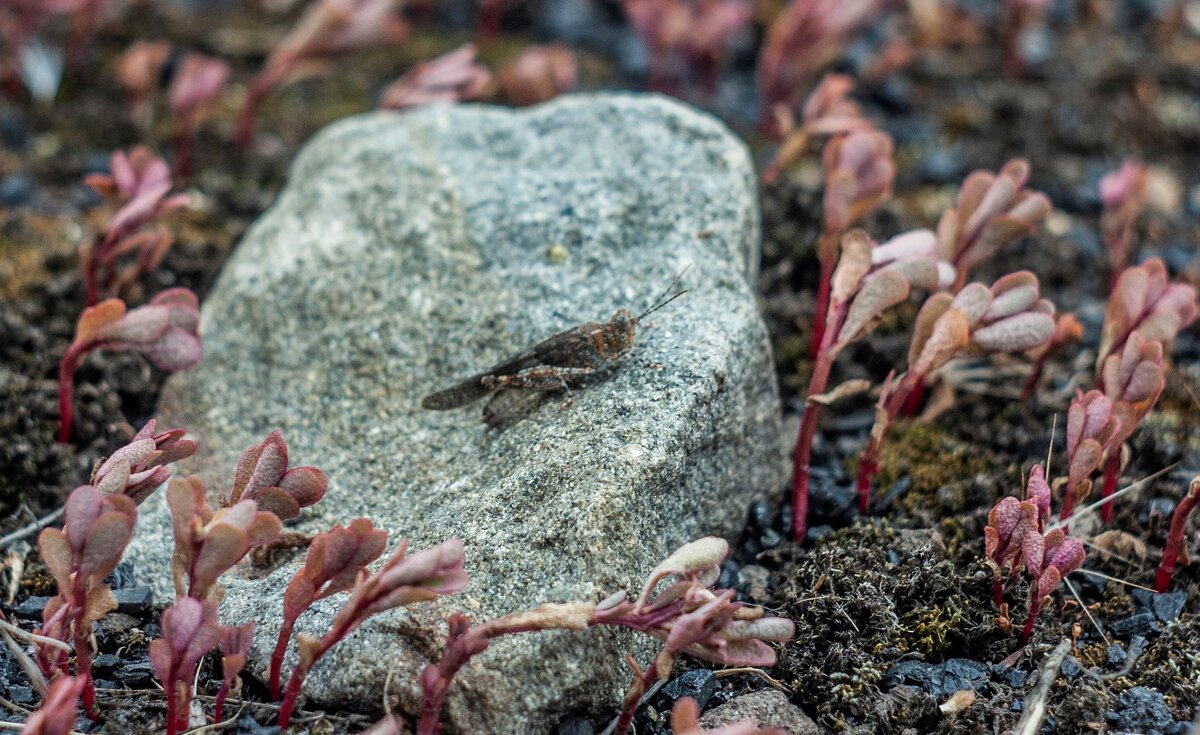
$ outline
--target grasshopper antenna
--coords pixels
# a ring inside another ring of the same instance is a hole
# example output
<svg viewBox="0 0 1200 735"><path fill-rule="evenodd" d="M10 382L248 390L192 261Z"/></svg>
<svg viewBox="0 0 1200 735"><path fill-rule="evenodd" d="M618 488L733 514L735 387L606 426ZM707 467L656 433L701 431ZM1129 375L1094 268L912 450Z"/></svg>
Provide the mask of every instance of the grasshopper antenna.
<svg viewBox="0 0 1200 735"><path fill-rule="evenodd" d="M667 296L675 287L690 268L692 264L688 264L671 282L665 290L656 298L651 307L634 319L639 322L647 316L664 307L679 297L688 292L688 289L681 290L667 298Z"/></svg>

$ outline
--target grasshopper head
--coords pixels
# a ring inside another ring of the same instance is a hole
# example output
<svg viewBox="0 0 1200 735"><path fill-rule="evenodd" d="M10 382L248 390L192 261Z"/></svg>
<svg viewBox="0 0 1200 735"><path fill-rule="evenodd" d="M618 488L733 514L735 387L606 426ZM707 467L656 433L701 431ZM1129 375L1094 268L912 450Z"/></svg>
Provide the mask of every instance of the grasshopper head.
<svg viewBox="0 0 1200 735"><path fill-rule="evenodd" d="M630 351L633 346L637 324L637 319L628 309L620 309L615 312L606 325L605 334L606 347L612 356L620 356Z"/></svg>

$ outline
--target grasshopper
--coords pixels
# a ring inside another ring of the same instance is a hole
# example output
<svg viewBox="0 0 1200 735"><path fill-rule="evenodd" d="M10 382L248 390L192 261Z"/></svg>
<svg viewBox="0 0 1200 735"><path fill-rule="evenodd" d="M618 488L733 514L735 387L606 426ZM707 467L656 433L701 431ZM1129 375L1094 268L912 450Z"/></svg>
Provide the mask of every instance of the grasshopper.
<svg viewBox="0 0 1200 735"><path fill-rule="evenodd" d="M483 419L490 424L498 416L492 405L507 391L564 391L566 395L565 407L573 401L571 386L598 371L616 364L632 350L638 325L645 318L685 293L686 288L667 298L682 272L651 307L638 316L624 308L617 310L607 322L591 322L560 332L507 360L449 387L423 397L421 404L424 409L449 410L466 406L486 396L491 396L483 412Z"/></svg>

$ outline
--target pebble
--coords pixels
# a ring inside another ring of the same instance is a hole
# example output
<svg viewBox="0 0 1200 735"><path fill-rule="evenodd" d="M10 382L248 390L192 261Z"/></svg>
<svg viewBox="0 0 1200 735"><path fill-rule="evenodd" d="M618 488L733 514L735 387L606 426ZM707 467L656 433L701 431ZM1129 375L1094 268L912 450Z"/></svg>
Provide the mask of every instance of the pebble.
<svg viewBox="0 0 1200 735"><path fill-rule="evenodd" d="M707 705L710 699L717 691L720 685L713 671L708 669L696 669L684 673L668 682L660 691L660 696L665 697L672 706L675 702L684 697L688 697L696 700L701 710Z"/></svg>
<svg viewBox="0 0 1200 735"><path fill-rule="evenodd" d="M114 590L114 596L118 604L117 611L137 616L145 614L153 605L154 601L153 593L149 587L136 587Z"/></svg>
<svg viewBox="0 0 1200 735"><path fill-rule="evenodd" d="M1069 679L1073 679L1077 678L1082 674L1084 669L1078 659L1072 656L1068 656L1063 661L1061 668L1061 673Z"/></svg>
<svg viewBox="0 0 1200 735"><path fill-rule="evenodd" d="M591 722L586 718L579 716L571 716L566 719L560 724L556 730L556 735L594 735L594 728Z"/></svg>
<svg viewBox="0 0 1200 735"><path fill-rule="evenodd" d="M1122 637L1134 635L1147 635L1159 632L1160 628L1154 613L1149 611L1142 611L1121 619L1111 622L1109 626L1112 633Z"/></svg>
<svg viewBox="0 0 1200 735"><path fill-rule="evenodd" d="M1141 686L1128 689L1120 694L1116 711L1107 713L1106 717L1118 731L1154 735L1165 732L1174 724L1174 718L1162 693L1150 688Z"/></svg>
<svg viewBox="0 0 1200 735"><path fill-rule="evenodd" d="M1152 612L1155 618L1164 623L1172 623L1178 619L1188 599L1188 592L1184 590L1164 593L1154 593L1148 590L1135 589L1130 593L1134 600L1145 610Z"/></svg>
<svg viewBox="0 0 1200 735"><path fill-rule="evenodd" d="M1124 665L1128 658L1126 651L1121 646L1119 643L1112 643L1106 650L1107 661L1111 666L1118 667Z"/></svg>
<svg viewBox="0 0 1200 735"><path fill-rule="evenodd" d="M12 207L27 204L33 195L34 183L31 177L22 173L15 173L0 180L0 206Z"/></svg>

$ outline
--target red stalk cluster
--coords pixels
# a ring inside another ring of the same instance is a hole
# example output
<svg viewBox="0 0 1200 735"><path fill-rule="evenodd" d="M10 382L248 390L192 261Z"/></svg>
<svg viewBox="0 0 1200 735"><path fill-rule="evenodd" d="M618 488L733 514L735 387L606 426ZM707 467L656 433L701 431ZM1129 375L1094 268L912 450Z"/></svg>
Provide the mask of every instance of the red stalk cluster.
<svg viewBox="0 0 1200 735"><path fill-rule="evenodd" d="M648 86L651 91L681 96L689 77L693 77L701 99L709 99L715 93L720 69L728 55L728 44L732 37L748 28L753 10L750 3L744 0L623 0L622 4L630 25L645 46L649 57Z"/></svg>
<svg viewBox="0 0 1200 735"><path fill-rule="evenodd" d="M856 483L860 512L866 513L869 507L872 480L880 468L880 462L888 431L901 412L910 396L932 375L952 359L963 354L1021 353L1044 344L1050 339L1055 329L1054 306L1048 300L1040 298L1037 277L1030 272L1022 271L999 278L990 288L980 283L970 284L953 296L943 291L928 298L917 316L908 355L908 370L898 382L889 376L880 396L869 442L860 460Z"/></svg>
<svg viewBox="0 0 1200 735"><path fill-rule="evenodd" d="M107 222L103 232L91 243L80 247L87 306L97 305L103 294L112 294L131 284L143 274L152 271L163 258L173 241L171 233L163 228L147 229L148 225L161 216L188 203L189 199L185 194L168 196L173 185L168 165L145 146L136 146L127 153L119 150L113 153L110 162L110 174L92 174L85 177L84 183L120 206ZM120 272L116 269L119 257L136 253L135 262Z"/></svg>
<svg viewBox="0 0 1200 735"><path fill-rule="evenodd" d="M421 677L423 700L417 735L435 735L441 731L440 712L454 676L473 657L487 650L491 640L505 635L544 630L583 630L599 624L625 627L651 635L665 643L647 672L630 662L636 678L627 696L615 730L619 734L627 732L641 694L652 682L668 677L676 658L682 653L731 666L769 666L775 662L775 654L765 641L789 641L795 630L790 620L764 616L764 610L732 601L732 590L711 590L729 549L725 541L711 537L685 544L651 571L636 602L621 591L600 603L545 604L529 610L473 625L464 615L456 614L449 620L449 637L440 661L427 667Z"/></svg>
<svg viewBox="0 0 1200 735"><path fill-rule="evenodd" d="M192 292L182 287L162 291L146 305L129 311L120 299L110 299L85 309L78 321L74 338L61 359L59 371L59 392L60 426L56 440L62 444L69 440L72 426L74 375L85 355L96 350L139 352L157 368L165 372L175 372L191 368L199 362L201 355L198 301Z"/></svg>

